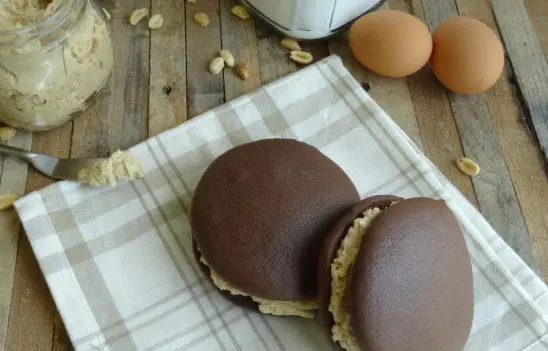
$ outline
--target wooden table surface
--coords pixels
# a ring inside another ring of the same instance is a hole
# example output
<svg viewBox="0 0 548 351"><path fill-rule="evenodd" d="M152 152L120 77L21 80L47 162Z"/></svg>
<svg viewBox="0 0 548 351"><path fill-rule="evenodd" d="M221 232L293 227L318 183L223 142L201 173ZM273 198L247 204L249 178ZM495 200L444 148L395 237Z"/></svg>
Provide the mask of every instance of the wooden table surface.
<svg viewBox="0 0 548 351"><path fill-rule="evenodd" d="M467 97L449 94L436 82L428 68L406 79L387 79L372 74L355 63L344 40L344 34L325 40L302 43L303 47L313 53L316 60L331 54L340 55L348 67L376 99L440 169L481 211L499 233L544 278L548 277L548 179L546 171L546 137L542 131L542 122L548 123L548 0L491 0L458 0L389 0L390 8L411 12L434 28L443 18L456 14L473 16L482 20L501 35L507 50L507 65L502 77L495 87L483 95ZM20 132L8 144L62 157L107 156L116 149L125 149L149 137L176 126L197 115L298 69L279 44L280 36L263 23L254 19L243 21L230 14L231 0L197 0L195 5L182 0L98 1L111 12L116 49L115 71L108 92L90 109L73 121L53 131L33 134ZM71 349L70 342L25 236L21 231L13 210L0 212L0 350L19 351ZM40 188L52 182L20 162L7 157L0 161L0 193L15 191L23 194ZM250 65L251 77L243 82L230 69L217 76L207 72L208 61L223 47ZM151 33L144 24L133 27L127 24L128 14L140 6L165 16L164 27ZM461 174L454 164L455 157L466 155L479 163L483 172L474 179ZM212 23L206 28L199 27L192 19L194 14L202 11L209 14ZM536 127L527 121L536 121Z"/></svg>

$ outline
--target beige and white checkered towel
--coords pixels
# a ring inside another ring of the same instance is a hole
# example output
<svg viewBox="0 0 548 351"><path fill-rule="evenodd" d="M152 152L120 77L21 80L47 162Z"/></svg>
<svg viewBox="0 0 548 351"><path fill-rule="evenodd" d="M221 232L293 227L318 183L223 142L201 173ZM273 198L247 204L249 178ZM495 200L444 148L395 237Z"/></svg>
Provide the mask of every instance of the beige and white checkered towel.
<svg viewBox="0 0 548 351"><path fill-rule="evenodd" d="M473 265L475 296L475 319L466 350L546 350L548 346L548 290L544 284L493 230L488 223L421 153L398 127L361 88L335 55L206 113L176 128L136 146L130 150L142 161L146 174L143 180L123 184L113 190L108 188L92 189L70 182L60 182L28 195L16 203L17 210L75 348L83 350L330 350L315 321L263 316L244 311L221 298L201 274L193 259L189 224L187 216L193 191L202 173L213 159L234 146L262 138L283 137L296 138L317 147L341 166L355 183L362 197L388 193L406 197L425 196L445 199L460 221L465 232Z"/></svg>

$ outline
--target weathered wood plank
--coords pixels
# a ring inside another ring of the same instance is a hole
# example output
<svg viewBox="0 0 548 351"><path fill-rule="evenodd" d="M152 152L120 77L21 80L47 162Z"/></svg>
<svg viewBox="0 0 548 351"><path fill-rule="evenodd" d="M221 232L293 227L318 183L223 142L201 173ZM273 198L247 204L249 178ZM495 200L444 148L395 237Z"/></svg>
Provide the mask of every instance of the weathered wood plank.
<svg viewBox="0 0 548 351"><path fill-rule="evenodd" d="M533 248L528 249L536 253L539 268L546 274L548 270L548 214L545 210L548 206L548 179L543 171L543 163L536 144L529 134L527 127L524 123L523 112L520 108L520 102L516 92L516 87L511 84L510 77L511 67L507 65L499 81L486 95L486 102L492 116L493 126L500 142L501 150L511 177L511 183L497 173L490 176L506 182L507 188L514 188L518 202L525 219L526 227L529 233L513 238L516 242L512 245L514 248L519 247L518 253L522 256L527 255L531 259L535 256L524 253L531 245L530 240L533 240ZM457 0L457 4L460 14L473 16L481 20L496 31L496 24L489 0ZM497 201L503 201L504 197L500 196ZM517 228L511 227L507 230L517 230ZM509 221L515 222L510 217ZM524 155L532 155L525 158ZM505 172L503 177L507 178Z"/></svg>
<svg viewBox="0 0 548 351"><path fill-rule="evenodd" d="M548 57L548 2L544 0L524 0L524 4L525 4L529 14L532 23L545 56Z"/></svg>
<svg viewBox="0 0 548 351"><path fill-rule="evenodd" d="M293 61L289 58L289 50L281 45L281 41L285 36L276 31L267 24L262 19L256 19L255 22L257 43L258 42L261 81L263 85L271 82L298 70L306 66L304 66ZM314 62L321 60L329 55L330 51L326 40L302 40L298 42L303 50L311 53L314 58Z"/></svg>
<svg viewBox="0 0 548 351"><path fill-rule="evenodd" d="M210 73L208 68L211 60L218 55L221 48L221 37L219 13L219 1L196 1L196 4L187 4L186 9L186 32L192 34L187 36L186 41L187 55L186 53L187 76L187 109L188 118L192 118L217 106L224 102L224 89L223 74L214 75ZM207 27L202 27L195 22L194 15L200 12L206 13L209 17L210 22Z"/></svg>
<svg viewBox="0 0 548 351"><path fill-rule="evenodd" d="M473 205L478 206L471 180L463 175L455 166L454 160L463 154L461 142L447 93L434 77L429 66L427 66L407 79L411 98L413 104L423 146L423 150L427 156L440 170L462 193ZM428 22L421 0L410 0L412 13L426 23ZM433 2L428 4L428 18L435 16L444 17L437 14L441 9L442 3ZM453 0L444 0L444 2Z"/></svg>
<svg viewBox="0 0 548 351"><path fill-rule="evenodd" d="M235 16L230 11L231 7L236 3L231 0L220 0L220 24L222 31L221 36L222 44L222 48L231 52L235 59L236 63L243 61L248 65L250 71L250 75L248 79L244 81L239 78L233 69L226 69L224 72L224 82L225 100L228 101L259 88L261 84L259 70L259 60L254 21L252 19L246 20L242 20Z"/></svg>
<svg viewBox="0 0 548 351"><path fill-rule="evenodd" d="M10 318L8 327L7 350L37 350L41 348L51 349L55 331L54 322L56 312L54 303L26 236L22 233L18 246L18 252L10 313ZM57 157L68 157L70 152L70 141L72 129L72 121L61 127L48 132L34 134L32 148L34 152L50 154ZM52 183L52 180L41 175L30 167L26 189L27 193L37 190ZM69 341L64 339L65 344Z"/></svg>
<svg viewBox="0 0 548 351"><path fill-rule="evenodd" d="M524 112L517 102L519 98L515 87L508 83L507 77L503 79L506 84L501 82L493 87L493 91L488 97L488 104L493 117L494 126L499 137L500 142L522 213L523 212L536 257L538 265L544 277L548 282L548 210L548 178L543 168L544 162L542 157L538 151L538 146L532 139L528 129L523 120Z"/></svg>
<svg viewBox="0 0 548 351"><path fill-rule="evenodd" d="M4 211L0 213L0 283L1 281L0 290L0 350L4 349L6 341L6 333L8 328L9 314L12 297L12 292L14 280L16 258L19 236L20 227L17 216L14 210Z"/></svg>
<svg viewBox="0 0 548 351"><path fill-rule="evenodd" d="M476 160L482 169L481 173L473 178L473 182L480 209L483 214L499 234L524 260L531 267L537 271L537 265L535 261L531 240L513 185L493 123L489 107L486 103L486 96L465 97L456 97L452 98L455 115L465 153L470 158Z"/></svg>
<svg viewBox="0 0 548 351"><path fill-rule="evenodd" d="M0 211L0 349L2 349L6 343L6 334L8 329L9 313L12 300L12 292L14 284L16 261L18 246L20 227L17 216L14 209L4 211ZM15 192L21 196L25 194L28 164L12 157L0 157L0 194L11 192ZM19 131L15 137L8 141L8 145L26 149L30 149L32 137L31 133Z"/></svg>
<svg viewBox="0 0 548 351"><path fill-rule="evenodd" d="M505 162L498 138L493 125L491 114L487 105L486 94L480 94L472 96L466 96L448 92L449 98L465 155L477 161L482 166L482 173L472 179L479 208L494 228L520 255L531 266L536 266L532 250L531 242L523 216L512 185L512 181ZM423 0L427 22L432 30L445 18L459 14L455 2L451 0ZM482 15L481 7L466 0L462 0L463 10L467 9L469 12L460 14L477 17Z"/></svg>
<svg viewBox="0 0 548 351"><path fill-rule="evenodd" d="M536 35L523 1L505 0L492 1L493 11L509 56L526 110L526 115L539 143L548 170L548 104L546 100L548 93L548 63Z"/></svg>
<svg viewBox="0 0 548 351"><path fill-rule="evenodd" d="M149 95L149 58L150 32L147 26L147 19L135 26L131 26L128 21L130 13L135 9L143 7L150 8L150 0L130 0L116 3L116 7L111 9L111 19L114 47L114 64L113 73L109 83L96 104L74 121L74 129L72 143L71 157L104 157L108 156L117 149L126 149L147 138L149 128L148 117L149 109L148 105Z"/></svg>
<svg viewBox="0 0 548 351"><path fill-rule="evenodd" d="M150 84L149 113L149 130L150 136L154 136L187 121L186 94L186 45L185 39L186 31L185 6L180 0L152 0L152 14L161 14L164 19L163 27L151 32L150 59Z"/></svg>
<svg viewBox="0 0 548 351"><path fill-rule="evenodd" d="M545 281L548 281L548 211L544 210L548 207L548 178L544 174L539 172L539 166L542 167L542 161L535 157L516 157L519 155L535 155L537 146L523 140L530 140L525 133L521 138L518 134L513 137L509 144L520 145L509 150L516 153L515 161L516 165L515 173L512 170L513 163L509 162L515 185L522 204L522 209L526 215L526 219L537 255L540 266L544 274ZM524 0L527 8L545 57L548 57L548 2L544 0ZM530 191L523 191L523 196L519 195L522 187ZM527 162L528 164L518 164L521 162ZM520 134L524 128L520 128L519 130ZM538 202L542 206L535 206ZM541 189L541 191L533 191L536 189ZM530 176L531 182L527 181ZM508 135L507 139L511 139ZM529 150L521 150L526 148Z"/></svg>
<svg viewBox="0 0 548 351"><path fill-rule="evenodd" d="M263 85L267 84L295 71L298 69L294 63L290 62L288 50L279 44L283 37L260 19L255 19L256 36L259 54L259 67L261 82Z"/></svg>
<svg viewBox="0 0 548 351"><path fill-rule="evenodd" d="M54 326L52 351L71 351L75 349L73 347L67 332L64 325L63 321L59 313L56 311L53 323Z"/></svg>
<svg viewBox="0 0 548 351"><path fill-rule="evenodd" d="M19 241L16 268L16 277L13 288L13 297L10 310L10 318L8 328L6 344L6 350L48 350L52 349L53 331L53 322L55 315L55 308L44 279L26 236L22 234Z"/></svg>

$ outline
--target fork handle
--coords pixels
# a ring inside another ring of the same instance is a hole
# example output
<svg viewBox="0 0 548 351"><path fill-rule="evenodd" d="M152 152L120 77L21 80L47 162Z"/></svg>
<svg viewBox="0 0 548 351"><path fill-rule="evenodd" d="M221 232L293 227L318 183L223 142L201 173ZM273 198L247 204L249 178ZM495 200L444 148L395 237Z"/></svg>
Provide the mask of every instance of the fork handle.
<svg viewBox="0 0 548 351"><path fill-rule="evenodd" d="M38 155L36 154L23 149L17 148L2 144L0 144L0 153L3 154L12 156L16 156L30 162L31 161Z"/></svg>

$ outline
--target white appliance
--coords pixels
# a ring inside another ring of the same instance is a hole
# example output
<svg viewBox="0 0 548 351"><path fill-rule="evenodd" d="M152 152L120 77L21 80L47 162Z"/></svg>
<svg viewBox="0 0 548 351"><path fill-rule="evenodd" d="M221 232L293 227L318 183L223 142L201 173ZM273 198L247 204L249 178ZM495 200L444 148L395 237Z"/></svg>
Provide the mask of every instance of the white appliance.
<svg viewBox="0 0 548 351"><path fill-rule="evenodd" d="M242 4L282 33L287 36L297 39L317 39L327 37L336 33L362 15L375 9L382 4L385 0L240 0Z"/></svg>

